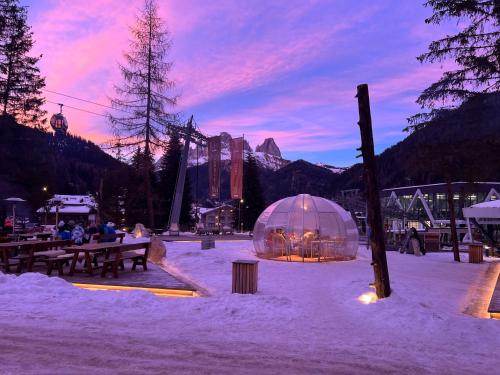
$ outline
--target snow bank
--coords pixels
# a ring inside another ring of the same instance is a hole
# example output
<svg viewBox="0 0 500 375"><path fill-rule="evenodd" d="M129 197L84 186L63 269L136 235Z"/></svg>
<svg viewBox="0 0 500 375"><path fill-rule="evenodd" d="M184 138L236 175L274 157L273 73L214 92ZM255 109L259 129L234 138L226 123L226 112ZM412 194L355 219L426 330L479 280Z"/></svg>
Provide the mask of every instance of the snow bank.
<svg viewBox="0 0 500 375"><path fill-rule="evenodd" d="M474 318L461 313L475 294L471 288L484 273L488 264L454 264L451 254L429 254L423 257L388 253L393 294L390 298L366 305L357 300L359 296L372 290L368 285L373 279L369 252L361 247L356 261L332 263L308 264L259 260L259 292L255 295L231 294L231 262L237 259L254 259L251 241L217 242L215 250L199 250L200 244L193 242L166 243L168 257L165 266L201 285L211 296L190 299L160 298L146 292L114 292L81 290L62 280L38 274L24 274L18 277L0 274L0 295L2 330L1 341L3 370L7 372L104 373L119 369L124 373L292 373L399 373L476 374L493 373L500 364L498 358L490 354L497 345L500 329L498 321Z"/></svg>

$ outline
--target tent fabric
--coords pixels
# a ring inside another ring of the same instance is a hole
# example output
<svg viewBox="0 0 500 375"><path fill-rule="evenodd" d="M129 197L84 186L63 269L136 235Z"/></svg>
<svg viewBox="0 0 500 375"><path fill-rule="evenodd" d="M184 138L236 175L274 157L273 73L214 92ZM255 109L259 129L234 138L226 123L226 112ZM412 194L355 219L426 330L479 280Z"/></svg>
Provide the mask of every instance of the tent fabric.
<svg viewBox="0 0 500 375"><path fill-rule="evenodd" d="M500 218L500 200L492 200L494 201L489 201L476 204L466 208L463 208L463 213L465 218Z"/></svg>

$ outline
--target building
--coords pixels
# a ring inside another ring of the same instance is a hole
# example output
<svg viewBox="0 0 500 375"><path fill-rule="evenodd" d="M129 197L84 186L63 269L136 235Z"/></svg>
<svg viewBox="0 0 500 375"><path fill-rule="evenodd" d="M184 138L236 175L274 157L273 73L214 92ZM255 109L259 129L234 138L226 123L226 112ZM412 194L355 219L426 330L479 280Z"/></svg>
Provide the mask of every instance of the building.
<svg viewBox="0 0 500 375"><path fill-rule="evenodd" d="M451 234L450 223L450 214L448 202L448 188L446 183L431 184L393 188L381 190L382 207L386 232L389 236L397 241L406 230L413 227L419 230L427 229L438 237L440 243L449 243ZM451 182L451 191L456 219L457 231L460 240L470 241L471 230L463 213L463 209L479 203L500 199L500 182Z"/></svg>
<svg viewBox="0 0 500 375"><path fill-rule="evenodd" d="M227 233L233 233L235 226L235 215L237 211L233 206L225 204L220 206L212 208L206 208L200 207L199 210L200 215L197 230L198 232L211 233L218 233L222 232Z"/></svg>
<svg viewBox="0 0 500 375"><path fill-rule="evenodd" d="M47 224L54 224L62 220L66 222L73 220L76 222L82 222L85 224L95 224L97 216L97 204L93 196L89 195L66 195L56 194L45 203L47 204L36 211L39 215L42 223Z"/></svg>
<svg viewBox="0 0 500 375"><path fill-rule="evenodd" d="M448 203L448 191L446 183L432 184L384 189L381 193L382 205L386 218L399 219L403 227L408 226L443 227L449 226L450 215ZM454 208L458 224L465 224L462 209L481 202L500 199L500 182L451 182L451 192L453 196Z"/></svg>

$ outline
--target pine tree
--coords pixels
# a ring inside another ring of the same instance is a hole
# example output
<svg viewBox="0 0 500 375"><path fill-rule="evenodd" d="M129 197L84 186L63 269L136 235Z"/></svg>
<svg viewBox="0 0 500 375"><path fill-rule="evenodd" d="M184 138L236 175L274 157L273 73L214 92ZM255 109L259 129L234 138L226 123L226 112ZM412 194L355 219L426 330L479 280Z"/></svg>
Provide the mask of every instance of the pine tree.
<svg viewBox="0 0 500 375"><path fill-rule="evenodd" d="M131 177L126 194L127 198L126 204L127 218L130 224L134 224L138 222L145 223L149 218L147 208L147 185L143 173L144 170L151 171L147 180L153 185L154 185L153 160L151 154L148 158L139 146L131 159L131 164L135 173Z"/></svg>
<svg viewBox="0 0 500 375"><path fill-rule="evenodd" d="M40 91L45 87L45 80L41 75L37 64L41 56L33 57L28 55L34 45L32 28L27 24L27 8L19 5L19 0L0 0L0 97L1 111L3 115L9 114L15 118L17 122L39 128L43 128L46 121L46 112L41 108L45 101Z"/></svg>
<svg viewBox="0 0 500 375"><path fill-rule="evenodd" d="M163 146L163 138L167 131L169 123L175 120L175 115L166 113L165 108L174 106L177 100L176 96L168 96L168 92L173 88L174 82L168 78L172 65L167 59L171 44L169 33L163 21L158 15L158 7L155 0L145 0L143 9L138 16L135 24L130 29L132 36L130 44L130 51L124 54L125 64L120 66L123 82L121 86L114 86L118 97L112 100L113 107L121 111L119 115L110 115L109 119L119 142L122 148L134 148L141 145L146 161L150 158L156 148ZM143 170L142 174L144 178L148 217L148 223L150 227L154 227L153 189L150 177L153 171L148 163L142 163Z"/></svg>
<svg viewBox="0 0 500 375"><path fill-rule="evenodd" d="M179 138L176 134L172 133L165 149L165 152L161 159L159 177L158 192L160 208L159 207L161 224L164 228L168 224L174 196L182 149L182 146ZM186 227L193 225L193 219L191 210L192 204L191 186L189 176L186 176L180 218L180 224Z"/></svg>
<svg viewBox="0 0 500 375"><path fill-rule="evenodd" d="M439 103L460 104L465 100L480 94L500 91L500 0L428 0L424 5L433 9L433 15L424 21L430 24L437 24L450 19L456 19L458 24L462 25L462 30L455 35L447 36L431 43L427 52L418 57L419 62L442 62L451 58L458 68L444 73L440 79L422 92L417 101L423 108L431 108L431 113L417 114L409 119L410 125L408 129L424 126L431 119L440 113Z"/></svg>
<svg viewBox="0 0 500 375"><path fill-rule="evenodd" d="M247 158L244 163L243 180L243 202L241 206L241 221L245 230L253 230L256 220L265 208L265 202L261 185L259 170L255 159L252 153L248 153Z"/></svg>

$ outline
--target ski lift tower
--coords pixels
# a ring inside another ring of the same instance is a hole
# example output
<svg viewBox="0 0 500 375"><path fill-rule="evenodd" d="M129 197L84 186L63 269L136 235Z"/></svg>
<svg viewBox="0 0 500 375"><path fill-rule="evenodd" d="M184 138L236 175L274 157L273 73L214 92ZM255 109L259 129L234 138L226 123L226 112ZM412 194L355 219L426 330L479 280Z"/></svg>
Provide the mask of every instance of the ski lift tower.
<svg viewBox="0 0 500 375"><path fill-rule="evenodd" d="M186 177L190 143L192 142L199 146L205 146L207 138L197 130L195 125L193 123L193 116L191 116L185 127L181 127L173 125L169 127L169 131L176 131L180 137L184 138L184 146L181 155L173 202L171 209L169 223L169 235L179 235L180 230L179 225L180 215Z"/></svg>

